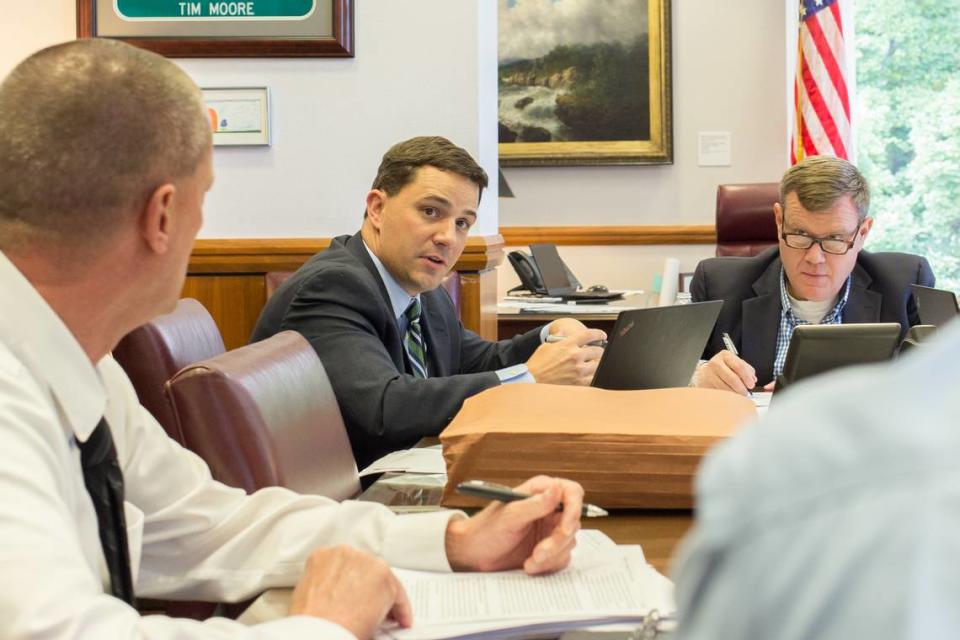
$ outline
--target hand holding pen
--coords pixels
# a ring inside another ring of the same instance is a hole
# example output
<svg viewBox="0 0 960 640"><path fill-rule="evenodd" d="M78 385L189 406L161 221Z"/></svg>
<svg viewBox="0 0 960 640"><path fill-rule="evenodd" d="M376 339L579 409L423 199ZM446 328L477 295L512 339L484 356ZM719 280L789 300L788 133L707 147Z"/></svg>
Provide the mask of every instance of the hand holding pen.
<svg viewBox="0 0 960 640"><path fill-rule="evenodd" d="M709 360L701 364L697 368L692 381L693 386L704 388L713 388L733 391L742 395L752 395L751 389L756 385L757 381L754 368L748 363L739 357L736 346L729 334L724 332L721 336L725 349L717 353Z"/></svg>
<svg viewBox="0 0 960 640"><path fill-rule="evenodd" d="M491 571L522 567L529 574L547 573L561 569L569 563L571 552L576 543L576 532L580 529L583 489L578 483L564 479L537 475L509 491L524 495L514 497L505 502L499 500L488 505L470 518L450 520L446 536L447 558L454 570Z"/></svg>

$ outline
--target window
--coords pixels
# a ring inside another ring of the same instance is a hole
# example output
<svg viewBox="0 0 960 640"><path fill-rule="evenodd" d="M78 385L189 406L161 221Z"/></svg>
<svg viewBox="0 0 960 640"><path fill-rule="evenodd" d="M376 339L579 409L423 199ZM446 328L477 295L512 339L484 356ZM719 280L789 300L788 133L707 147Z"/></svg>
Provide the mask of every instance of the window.
<svg viewBox="0 0 960 640"><path fill-rule="evenodd" d="M862 0L854 6L857 88L855 110L857 162L872 187L871 214L877 219L867 246L872 251L890 250L911 252L927 256L933 266L939 288L960 291L960 0Z"/></svg>

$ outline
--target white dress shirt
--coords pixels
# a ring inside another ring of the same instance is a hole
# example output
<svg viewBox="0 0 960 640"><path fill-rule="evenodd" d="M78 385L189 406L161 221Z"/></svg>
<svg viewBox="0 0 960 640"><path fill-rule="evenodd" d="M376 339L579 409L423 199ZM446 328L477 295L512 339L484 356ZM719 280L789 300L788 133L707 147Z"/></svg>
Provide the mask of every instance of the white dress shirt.
<svg viewBox="0 0 960 640"><path fill-rule="evenodd" d="M675 577L681 622L678 639L915 639L960 638L960 401L960 321L942 336L919 347L896 363L842 370L798 384L774 399L766 418L715 449L702 466L697 481L697 523L683 547Z"/></svg>
<svg viewBox="0 0 960 640"><path fill-rule="evenodd" d="M123 370L108 356L94 367L64 324L17 269L0 252L0 616L0 638L353 638L342 626L302 615L247 628L225 618L201 622L157 616L140 617L137 611L104 591L109 579L98 536L95 511L84 484L77 441L85 441L103 416L110 426L125 480L125 507L133 576L138 596L175 599L239 601L272 587L292 586L300 576L307 556L316 547L346 543L381 556L394 566L449 570L444 551L445 530L452 511L398 517L378 504L354 502L339 503L317 496L301 496L276 487L249 495L214 481L203 461L168 438L156 421L141 407Z"/></svg>

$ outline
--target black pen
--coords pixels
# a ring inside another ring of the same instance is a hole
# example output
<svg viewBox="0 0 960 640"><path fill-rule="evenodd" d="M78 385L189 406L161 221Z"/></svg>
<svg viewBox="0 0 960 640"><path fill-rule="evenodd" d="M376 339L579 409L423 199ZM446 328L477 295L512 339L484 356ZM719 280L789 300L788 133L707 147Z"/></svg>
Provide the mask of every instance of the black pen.
<svg viewBox="0 0 960 640"><path fill-rule="evenodd" d="M470 480L458 484L455 491L459 494L504 502L521 500L531 497L531 495L518 492L506 486L479 480ZM581 517L599 517L608 515L607 511L594 505L584 503L581 510ZM556 510L562 511L562 503Z"/></svg>
<svg viewBox="0 0 960 640"><path fill-rule="evenodd" d="M723 342L726 350L730 352L735 356L739 357L739 354L735 344L730 336L726 331L721 334L722 343ZM749 395L752 396L754 392L750 389L747 389Z"/></svg>

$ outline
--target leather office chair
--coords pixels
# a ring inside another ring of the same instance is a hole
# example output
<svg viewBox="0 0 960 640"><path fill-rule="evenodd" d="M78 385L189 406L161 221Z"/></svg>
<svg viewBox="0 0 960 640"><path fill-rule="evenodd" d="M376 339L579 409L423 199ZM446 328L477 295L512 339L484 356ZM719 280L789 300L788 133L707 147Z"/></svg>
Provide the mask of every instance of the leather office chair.
<svg viewBox="0 0 960 640"><path fill-rule="evenodd" d="M266 298L268 301L273 294L294 272L290 271L277 271L273 272L267 272L264 277L265 281L265 290Z"/></svg>
<svg viewBox="0 0 960 640"><path fill-rule="evenodd" d="M170 436L182 444L183 440L172 408L164 392L164 385L178 371L189 364L212 357L225 351L225 347L217 325L205 307L195 299L186 298L179 300L173 312L157 317L126 335L113 351L114 357L123 368L132 382L141 403L158 421Z"/></svg>
<svg viewBox="0 0 960 640"><path fill-rule="evenodd" d="M461 286L460 273L454 269L442 281L441 286L449 293L459 318L461 314Z"/></svg>
<svg viewBox="0 0 960 640"><path fill-rule="evenodd" d="M731 184L718 186L716 206L717 256L752 256L778 243L777 230L773 210L773 204L779 201L779 183L753 183L751 184Z"/></svg>
<svg viewBox="0 0 960 640"><path fill-rule="evenodd" d="M168 382L167 390L187 447L203 457L215 478L227 484L252 492L264 487L281 486L303 493L322 495L339 500L355 497L360 489L357 469L341 414L327 375L313 348L298 332L284 331L264 340L186 367Z"/></svg>

